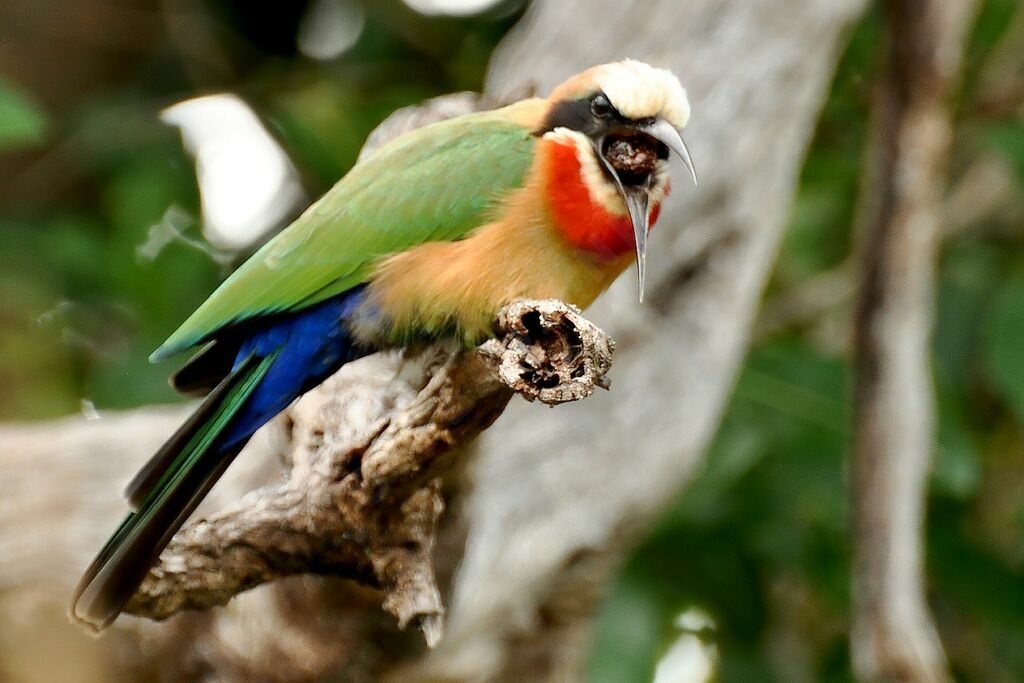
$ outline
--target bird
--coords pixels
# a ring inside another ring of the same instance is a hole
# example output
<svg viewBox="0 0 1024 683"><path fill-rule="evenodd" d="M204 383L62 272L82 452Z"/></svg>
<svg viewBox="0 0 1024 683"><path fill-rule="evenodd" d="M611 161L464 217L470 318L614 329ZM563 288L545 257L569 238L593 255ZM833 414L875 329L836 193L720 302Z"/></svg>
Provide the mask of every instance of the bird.
<svg viewBox="0 0 1024 683"><path fill-rule="evenodd" d="M696 185L694 166L681 132L691 116L687 93L673 72L630 59L591 67L556 86L547 98L530 97L498 109L463 115L404 133L355 164L329 191L237 268L149 358L155 363L190 349L199 349L169 380L182 394L206 396L197 409L136 474L123 492L131 509L86 570L71 599L70 618L98 632L110 625L124 609L160 553L258 428L350 361L380 350L445 338L470 348L491 336L499 309L514 300L555 298L585 308L635 260L641 302L643 298L648 234L670 189L668 159L677 154Z"/></svg>

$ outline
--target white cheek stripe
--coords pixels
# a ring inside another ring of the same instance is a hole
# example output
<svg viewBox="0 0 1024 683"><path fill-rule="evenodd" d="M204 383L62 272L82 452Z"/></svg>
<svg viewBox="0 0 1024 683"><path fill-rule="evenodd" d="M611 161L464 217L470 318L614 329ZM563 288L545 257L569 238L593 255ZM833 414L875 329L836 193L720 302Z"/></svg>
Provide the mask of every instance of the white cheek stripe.
<svg viewBox="0 0 1024 683"><path fill-rule="evenodd" d="M587 137L581 133L564 127L560 127L546 133L543 137L556 143L574 147L581 167L580 176L593 202L601 206L606 210L615 215L626 215L626 208L624 203L613 183L609 182L600 168L592 145Z"/></svg>
<svg viewBox="0 0 1024 683"><path fill-rule="evenodd" d="M624 216L628 215L625 204L614 183L609 180L600 166L593 147L588 138L580 132L563 127L559 127L544 134L543 138L560 144L574 146L581 168L580 173L581 179L589 194L592 201L613 215ZM655 173L656 181L650 197L652 206L659 203L664 199L668 176L665 162L659 162Z"/></svg>

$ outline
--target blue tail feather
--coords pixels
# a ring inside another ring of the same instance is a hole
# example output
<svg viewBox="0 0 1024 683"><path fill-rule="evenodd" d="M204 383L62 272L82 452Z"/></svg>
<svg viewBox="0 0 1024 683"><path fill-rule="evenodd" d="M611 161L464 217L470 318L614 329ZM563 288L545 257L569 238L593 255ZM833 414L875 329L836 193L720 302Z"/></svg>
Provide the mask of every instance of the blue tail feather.
<svg viewBox="0 0 1024 683"><path fill-rule="evenodd" d="M71 616L99 630L105 627L120 613L140 585L152 563L224 471L252 434L299 396L323 381L342 365L374 350L358 345L345 328L364 300L362 287L298 312L265 319L261 327L250 327L238 351L232 370L215 388L197 410L137 474L125 492L134 510L130 512L90 565L73 596Z"/></svg>
<svg viewBox="0 0 1024 683"><path fill-rule="evenodd" d="M252 333L241 346L235 360L236 367L251 355L262 358L277 351L278 357L225 435L224 446L230 446L248 439L257 429L283 410L295 399L319 384L344 364L372 352L358 345L346 331L344 323L352 317L364 299L364 288L360 287L299 312L279 317L270 324Z"/></svg>

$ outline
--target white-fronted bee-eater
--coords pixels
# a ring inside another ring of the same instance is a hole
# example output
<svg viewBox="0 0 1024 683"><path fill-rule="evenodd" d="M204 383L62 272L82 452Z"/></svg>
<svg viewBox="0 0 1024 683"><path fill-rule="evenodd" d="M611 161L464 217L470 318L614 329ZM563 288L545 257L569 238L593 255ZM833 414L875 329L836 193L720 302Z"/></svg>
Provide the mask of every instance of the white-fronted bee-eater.
<svg viewBox="0 0 1024 683"><path fill-rule="evenodd" d="M116 619L168 542L257 429L348 362L377 350L451 336L470 347L489 337L499 309L516 299L556 298L585 308L635 260L642 300L648 232L669 189L668 158L676 153L697 181L681 132L691 113L685 91L673 73L631 60L593 67L558 86L548 98L530 98L494 111L465 115L406 133L362 160L328 192L235 271L151 356L156 361L197 346L201 349L171 379L181 392L206 394L204 402L131 481L125 492L132 509L86 571L73 597L72 617L100 630Z"/></svg>

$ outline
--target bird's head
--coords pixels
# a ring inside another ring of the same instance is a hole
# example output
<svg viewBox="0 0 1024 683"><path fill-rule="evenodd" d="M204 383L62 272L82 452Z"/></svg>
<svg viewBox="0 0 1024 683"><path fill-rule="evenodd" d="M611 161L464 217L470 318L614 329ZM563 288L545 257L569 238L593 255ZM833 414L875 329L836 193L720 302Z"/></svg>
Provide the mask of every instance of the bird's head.
<svg viewBox="0 0 1024 683"><path fill-rule="evenodd" d="M696 172L681 133L689 118L690 106L684 89L675 74L634 60L626 60L594 67L571 78L556 88L548 99L549 108L538 134L570 136L601 172L591 181L604 184L607 191L621 196L632 224L636 253L641 301L643 297L646 245L652 196L663 194L667 180L667 161L670 153L678 154L696 184Z"/></svg>

